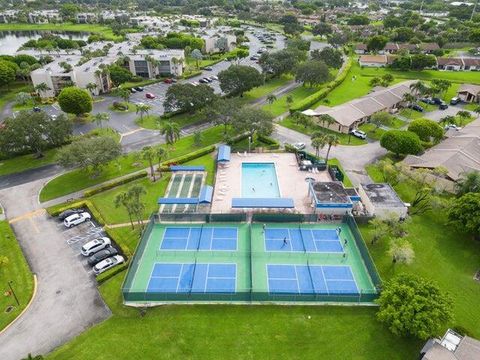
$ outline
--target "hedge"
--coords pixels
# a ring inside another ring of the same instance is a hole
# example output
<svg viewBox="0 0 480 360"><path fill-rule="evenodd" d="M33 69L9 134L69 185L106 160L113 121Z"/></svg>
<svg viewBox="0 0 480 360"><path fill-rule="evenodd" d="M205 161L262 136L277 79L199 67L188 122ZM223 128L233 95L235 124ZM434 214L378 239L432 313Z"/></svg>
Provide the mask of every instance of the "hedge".
<svg viewBox="0 0 480 360"><path fill-rule="evenodd" d="M84 191L84 197L89 197L93 195L113 188L133 181L148 176L148 172L145 170L131 175L130 175L118 180L110 182L92 189Z"/></svg>
<svg viewBox="0 0 480 360"><path fill-rule="evenodd" d="M275 150L280 148L280 143L274 139L273 138L261 135L258 135L258 140L268 145L267 148L271 150Z"/></svg>
<svg viewBox="0 0 480 360"><path fill-rule="evenodd" d="M113 267L113 268L106 271L100 274L96 277L97 282L99 285L121 272L125 271L128 267L128 259L126 262L121 265Z"/></svg>
<svg viewBox="0 0 480 360"><path fill-rule="evenodd" d="M87 200L80 200L80 201L61 204L52 206L46 209L47 213L53 217L57 216L64 211L69 209L76 208L87 208L90 213L93 217L96 222L102 226L106 223L103 217L98 210L91 201Z"/></svg>
<svg viewBox="0 0 480 360"><path fill-rule="evenodd" d="M312 106L314 104L326 97L329 93L343 82L346 78L352 65L352 61L349 57L344 69L334 80L330 82L324 87L318 91L311 95L298 102L290 108L290 112L292 113L305 110Z"/></svg>
<svg viewBox="0 0 480 360"><path fill-rule="evenodd" d="M200 157L215 151L216 147L215 145L210 145L210 146L197 150L179 157L170 159L166 161L161 164L162 170L168 170L170 164L181 164Z"/></svg>
<svg viewBox="0 0 480 360"><path fill-rule="evenodd" d="M251 135L248 133L244 133L235 136L227 140L227 144L230 145L232 145L249 137Z"/></svg>
<svg viewBox="0 0 480 360"><path fill-rule="evenodd" d="M195 71L187 75L182 75L183 80L184 79L188 79L202 74L202 71L198 70L200 71Z"/></svg>

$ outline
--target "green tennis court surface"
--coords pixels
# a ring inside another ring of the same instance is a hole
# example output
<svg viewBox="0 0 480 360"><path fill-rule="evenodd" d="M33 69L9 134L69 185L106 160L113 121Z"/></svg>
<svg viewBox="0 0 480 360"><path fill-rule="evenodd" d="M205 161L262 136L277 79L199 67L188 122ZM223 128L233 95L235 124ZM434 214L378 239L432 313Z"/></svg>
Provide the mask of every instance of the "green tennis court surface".
<svg viewBox="0 0 480 360"><path fill-rule="evenodd" d="M216 302L346 302L365 303L372 302L377 295L372 276L377 280L377 275L367 268L350 224L345 223L327 224L270 223L266 224L228 223L210 223L206 224L188 223L165 224L152 222L145 231L129 270L123 288L125 303Z"/></svg>

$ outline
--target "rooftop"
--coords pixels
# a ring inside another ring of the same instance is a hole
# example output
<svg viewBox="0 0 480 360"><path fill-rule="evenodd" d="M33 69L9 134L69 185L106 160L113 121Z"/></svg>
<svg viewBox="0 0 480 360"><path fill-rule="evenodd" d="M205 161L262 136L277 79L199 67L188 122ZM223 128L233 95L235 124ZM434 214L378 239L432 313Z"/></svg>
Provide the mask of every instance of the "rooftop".
<svg viewBox="0 0 480 360"><path fill-rule="evenodd" d="M405 205L398 196L393 188L389 184L385 183L377 183L373 184L361 184L361 185L371 202L377 207L386 207L390 208L395 207L405 207Z"/></svg>
<svg viewBox="0 0 480 360"><path fill-rule="evenodd" d="M315 182L311 184L311 187L314 192L317 203L332 204L351 204L350 196L344 187L342 182L336 181L332 181L328 182Z"/></svg>

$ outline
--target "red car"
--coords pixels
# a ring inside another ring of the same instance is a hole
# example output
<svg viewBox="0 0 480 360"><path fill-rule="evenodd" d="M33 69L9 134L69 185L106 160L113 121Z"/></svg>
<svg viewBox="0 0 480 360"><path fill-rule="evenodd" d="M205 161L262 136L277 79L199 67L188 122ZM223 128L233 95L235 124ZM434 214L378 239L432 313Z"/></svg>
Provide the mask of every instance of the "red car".
<svg viewBox="0 0 480 360"><path fill-rule="evenodd" d="M156 97L154 94L147 92L145 95L146 98L149 99L155 99Z"/></svg>
<svg viewBox="0 0 480 360"><path fill-rule="evenodd" d="M165 80L164 78L164 83L168 84L172 84L173 82L174 81L170 78L166 78Z"/></svg>

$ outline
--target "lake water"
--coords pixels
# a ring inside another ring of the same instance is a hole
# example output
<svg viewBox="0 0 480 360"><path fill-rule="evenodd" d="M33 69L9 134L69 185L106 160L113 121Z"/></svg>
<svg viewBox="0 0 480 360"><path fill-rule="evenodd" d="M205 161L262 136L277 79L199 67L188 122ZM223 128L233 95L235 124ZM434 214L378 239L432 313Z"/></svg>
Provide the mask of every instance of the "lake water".
<svg viewBox="0 0 480 360"><path fill-rule="evenodd" d="M51 34L74 40L87 40L89 35L88 33L76 32L63 32L41 31L0 31L0 55L11 55L15 53L23 44L29 40L34 39L40 38L42 34Z"/></svg>

